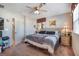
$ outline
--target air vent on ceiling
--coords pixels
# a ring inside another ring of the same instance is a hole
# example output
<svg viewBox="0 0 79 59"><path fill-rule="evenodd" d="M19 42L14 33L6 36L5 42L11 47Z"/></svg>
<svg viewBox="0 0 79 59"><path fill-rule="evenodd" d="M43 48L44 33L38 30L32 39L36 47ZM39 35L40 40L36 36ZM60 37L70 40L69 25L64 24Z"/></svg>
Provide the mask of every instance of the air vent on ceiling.
<svg viewBox="0 0 79 59"><path fill-rule="evenodd" d="M0 8L4 8L4 5L0 4Z"/></svg>

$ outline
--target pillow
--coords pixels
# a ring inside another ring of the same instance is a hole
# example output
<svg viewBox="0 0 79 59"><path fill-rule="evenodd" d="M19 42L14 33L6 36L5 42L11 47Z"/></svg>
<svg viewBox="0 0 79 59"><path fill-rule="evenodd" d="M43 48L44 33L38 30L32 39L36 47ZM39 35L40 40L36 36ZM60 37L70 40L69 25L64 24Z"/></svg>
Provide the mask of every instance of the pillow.
<svg viewBox="0 0 79 59"><path fill-rule="evenodd" d="M39 34L46 34L46 31L40 31Z"/></svg>
<svg viewBox="0 0 79 59"><path fill-rule="evenodd" d="M55 32L53 31L47 31L46 34L56 35L55 34Z"/></svg>

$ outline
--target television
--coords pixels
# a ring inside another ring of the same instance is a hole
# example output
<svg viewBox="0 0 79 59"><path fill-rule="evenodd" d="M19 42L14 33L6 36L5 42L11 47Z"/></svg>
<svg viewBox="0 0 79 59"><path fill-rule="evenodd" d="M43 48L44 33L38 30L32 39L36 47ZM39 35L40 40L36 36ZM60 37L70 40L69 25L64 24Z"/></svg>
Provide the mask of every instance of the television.
<svg viewBox="0 0 79 59"><path fill-rule="evenodd" d="M1 16L0 19L0 30L4 30L4 20Z"/></svg>

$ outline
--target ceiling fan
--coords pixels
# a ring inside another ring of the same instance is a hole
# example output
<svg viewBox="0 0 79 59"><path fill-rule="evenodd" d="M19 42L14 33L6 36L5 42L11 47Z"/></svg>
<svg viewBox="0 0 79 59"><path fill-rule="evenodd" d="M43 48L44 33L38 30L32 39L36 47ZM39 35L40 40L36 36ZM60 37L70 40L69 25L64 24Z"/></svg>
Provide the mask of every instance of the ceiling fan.
<svg viewBox="0 0 79 59"><path fill-rule="evenodd" d="M47 12L47 10L42 10L41 8L47 3L40 3L39 5L34 7L26 6L28 8L32 10L31 13L37 14L37 15L41 13L39 12Z"/></svg>

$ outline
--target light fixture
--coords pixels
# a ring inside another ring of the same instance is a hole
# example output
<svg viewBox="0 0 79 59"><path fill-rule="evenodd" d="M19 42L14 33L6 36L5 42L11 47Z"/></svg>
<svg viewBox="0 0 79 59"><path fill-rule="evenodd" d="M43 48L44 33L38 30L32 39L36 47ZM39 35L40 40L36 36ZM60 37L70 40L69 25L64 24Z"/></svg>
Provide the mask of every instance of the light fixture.
<svg viewBox="0 0 79 59"><path fill-rule="evenodd" d="M38 10L34 11L34 13L38 15L39 14L40 14Z"/></svg>
<svg viewBox="0 0 79 59"><path fill-rule="evenodd" d="M63 32L66 36L70 31L71 33L71 31L69 26L66 22L62 30L62 34Z"/></svg>

